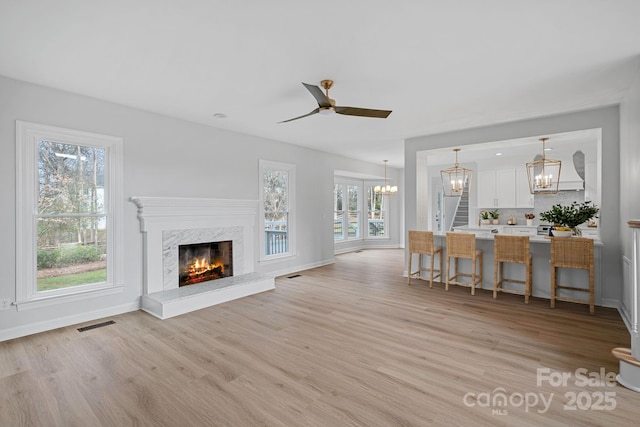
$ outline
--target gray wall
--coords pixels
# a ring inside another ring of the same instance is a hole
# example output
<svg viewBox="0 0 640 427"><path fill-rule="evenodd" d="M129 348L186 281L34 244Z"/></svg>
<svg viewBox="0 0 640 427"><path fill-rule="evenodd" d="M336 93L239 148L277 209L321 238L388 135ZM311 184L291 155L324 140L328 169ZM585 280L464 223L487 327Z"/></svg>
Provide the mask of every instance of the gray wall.
<svg viewBox="0 0 640 427"><path fill-rule="evenodd" d="M621 133L620 142L620 178L619 183L622 196L620 206L619 221L621 225L621 237L623 245L625 275L622 308L627 321L630 321L631 294L631 276L632 246L631 233L627 226L627 221L634 219L640 219L640 95L640 66L636 72L635 79L620 107L620 129Z"/></svg>
<svg viewBox="0 0 640 427"><path fill-rule="evenodd" d="M601 237L604 243L602 266L603 287L602 294L604 305L616 306L621 299L622 287L622 246L620 220L620 159L619 110L617 106L604 108L520 121L413 138L405 140L405 225L408 230L416 227L417 222L416 213L416 153L423 150L451 147L462 147L467 145L565 132L585 129L602 128L602 184L601 188L605 189L601 197L600 227ZM640 181L636 180L628 185L637 193L640 186Z"/></svg>
<svg viewBox="0 0 640 427"><path fill-rule="evenodd" d="M296 191L298 253L294 258L254 266L257 271L283 274L333 262L334 246L332 230L333 218L332 206L334 170L338 169L379 176L383 176L383 164L375 165L279 142L170 118L94 99L0 77L0 198L3 202L0 211L0 298L15 298L15 202L17 195L15 189L15 119L123 137L124 141L125 253L125 288L124 293L77 302L17 312L14 307L0 312L0 339L57 327L138 309L142 286L142 240L135 206L127 200L132 196L202 197L257 200L259 192L258 161L262 159L296 164ZM397 205L392 216L391 237L385 244L399 246L402 242L402 209ZM401 181L401 171L390 169L397 183ZM254 259L259 260L257 247Z"/></svg>

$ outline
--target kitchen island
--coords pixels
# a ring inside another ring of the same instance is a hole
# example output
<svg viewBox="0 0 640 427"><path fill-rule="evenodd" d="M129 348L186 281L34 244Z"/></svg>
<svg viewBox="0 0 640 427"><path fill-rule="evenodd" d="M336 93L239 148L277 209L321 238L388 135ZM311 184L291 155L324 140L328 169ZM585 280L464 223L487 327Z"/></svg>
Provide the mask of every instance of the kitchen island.
<svg viewBox="0 0 640 427"><path fill-rule="evenodd" d="M530 252L532 256L533 264L532 296L541 298L550 299L551 291L550 244L551 238L547 236L530 234ZM493 290L494 271L493 260L494 243L493 239L496 234L517 234L506 232L502 229L498 233L490 231L497 227L487 226L468 228L456 228L456 232L473 232L476 237L476 249L483 251L483 272L482 289ZM588 270L564 269L559 269L558 276L558 283L567 284L588 288L589 279ZM602 305L601 254L603 243L598 239L594 239L595 297L595 304L598 306ZM525 276L525 265L505 263L504 268L505 277L523 280ZM446 232L434 232L435 244L443 247L443 284L446 279ZM459 264L460 272L471 273L471 260L460 259ZM579 298L584 298L584 294L577 292L566 291L567 296ZM521 289L522 285L505 283L504 288ZM451 274L455 274L451 265ZM505 295L498 294L498 299Z"/></svg>

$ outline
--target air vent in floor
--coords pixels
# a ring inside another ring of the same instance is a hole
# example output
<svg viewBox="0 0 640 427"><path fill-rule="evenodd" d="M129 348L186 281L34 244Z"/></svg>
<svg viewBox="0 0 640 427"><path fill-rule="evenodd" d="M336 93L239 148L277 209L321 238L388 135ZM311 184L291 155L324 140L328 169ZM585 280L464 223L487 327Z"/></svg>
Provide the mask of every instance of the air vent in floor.
<svg viewBox="0 0 640 427"><path fill-rule="evenodd" d="M93 329L106 326L113 324L115 324L115 321L109 320L111 321L108 321L96 324L83 327L76 329L80 332L82 332Z"/></svg>

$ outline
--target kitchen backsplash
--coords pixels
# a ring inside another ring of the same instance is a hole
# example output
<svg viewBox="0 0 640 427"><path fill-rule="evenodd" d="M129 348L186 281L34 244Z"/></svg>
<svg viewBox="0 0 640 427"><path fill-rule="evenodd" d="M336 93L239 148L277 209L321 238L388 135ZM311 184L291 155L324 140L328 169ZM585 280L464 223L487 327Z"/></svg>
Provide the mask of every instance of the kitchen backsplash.
<svg viewBox="0 0 640 427"><path fill-rule="evenodd" d="M582 191L562 191L554 195L535 195L534 208L502 208L498 209L500 216L499 218L500 224L506 225L510 215L516 219L518 225L526 225L526 220L524 215L527 213L534 213L535 217L533 221L533 226L541 225L540 217L540 213L551 209L552 206L556 204L568 205L574 202L583 203L585 193ZM492 208L487 208L483 209L478 209L478 219L479 217L479 212L483 210L492 210Z"/></svg>

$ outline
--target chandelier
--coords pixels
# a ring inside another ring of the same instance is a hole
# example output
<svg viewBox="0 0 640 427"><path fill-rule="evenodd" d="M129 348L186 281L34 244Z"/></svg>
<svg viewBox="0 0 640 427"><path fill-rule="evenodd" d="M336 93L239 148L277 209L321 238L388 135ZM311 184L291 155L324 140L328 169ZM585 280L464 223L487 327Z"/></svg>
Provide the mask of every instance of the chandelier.
<svg viewBox="0 0 640 427"><path fill-rule="evenodd" d="M394 195L398 190L398 186L389 186L387 179L387 164L388 160L384 160L384 186L379 186L379 185L374 187L374 192L381 195L385 196L389 196Z"/></svg>
<svg viewBox="0 0 640 427"><path fill-rule="evenodd" d="M533 194L554 194L558 193L560 173L561 169L561 161L552 159L546 158L545 153L545 143L549 138L544 137L539 139L543 145L542 157L526 164L530 193Z"/></svg>
<svg viewBox="0 0 640 427"><path fill-rule="evenodd" d="M472 170L459 166L458 161L458 152L462 150L456 147L454 150L456 157L455 166L440 170L444 194L445 197L460 197L464 191L465 186L470 187L471 184Z"/></svg>

